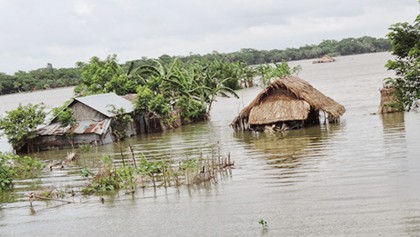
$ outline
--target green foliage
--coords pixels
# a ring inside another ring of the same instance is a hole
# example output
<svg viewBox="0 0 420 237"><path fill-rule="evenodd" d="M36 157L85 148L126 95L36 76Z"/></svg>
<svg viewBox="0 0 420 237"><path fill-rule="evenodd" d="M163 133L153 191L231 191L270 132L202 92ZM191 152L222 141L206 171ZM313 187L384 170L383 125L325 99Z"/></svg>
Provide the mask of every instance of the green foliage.
<svg viewBox="0 0 420 237"><path fill-rule="evenodd" d="M29 156L21 156L10 154L0 152L0 190L11 188L13 187L13 180L19 178L29 178L38 176L41 170L45 165L37 159Z"/></svg>
<svg viewBox="0 0 420 237"><path fill-rule="evenodd" d="M73 149L74 147L74 143L73 138L74 136L73 129L71 129L77 125L77 121L75 117L74 116L72 109L67 106L73 101L72 99L67 101L61 106L52 109L53 118L52 116L52 120L57 119L59 123L60 122L62 128L64 128L69 127L70 129L66 131L66 136L68 140L72 147Z"/></svg>
<svg viewBox="0 0 420 237"><path fill-rule="evenodd" d="M123 180L122 179L114 165L112 159L108 156L102 157L103 165L101 169L95 176L92 171L86 169L82 170L82 176L87 177L91 180L90 184L82 190L86 194L88 194L100 191L100 192L117 190L121 188Z"/></svg>
<svg viewBox="0 0 420 237"><path fill-rule="evenodd" d="M122 188L134 190L135 185L136 181L135 176L136 171L134 167L129 165L125 165L118 167L116 170L116 174L118 178L120 181L120 188Z"/></svg>
<svg viewBox="0 0 420 237"><path fill-rule="evenodd" d="M149 111L153 111L156 114L163 118L167 118L170 116L171 112L171 105L170 105L168 100L161 94L157 94L148 102Z"/></svg>
<svg viewBox="0 0 420 237"><path fill-rule="evenodd" d="M4 158L4 157L0 152L0 190L8 189L13 187L13 179L16 173L10 166L8 163L9 160Z"/></svg>
<svg viewBox="0 0 420 237"><path fill-rule="evenodd" d="M144 86L139 86L137 89L137 99L135 103L136 110L140 113L149 116L149 113L164 119L169 119L172 114L172 108L169 99L164 97L163 94L158 93L154 92L146 85Z"/></svg>
<svg viewBox="0 0 420 237"><path fill-rule="evenodd" d="M81 175L83 178L87 178L91 176L94 176L93 172L89 169L85 167L85 169L84 167L81 171Z"/></svg>
<svg viewBox="0 0 420 237"><path fill-rule="evenodd" d="M399 105L394 106L403 110L410 110L414 102L420 98L420 21L420 15L418 15L412 26L408 22L401 23L397 23L391 26L390 31L387 35L392 45L392 53L396 56L395 60L389 60L386 66L389 70L394 70L396 74L396 77L390 78L386 78L384 81L386 85L391 86L395 88L395 96L397 97Z"/></svg>
<svg viewBox="0 0 420 237"><path fill-rule="evenodd" d="M264 228L268 228L267 220L266 222L264 219L260 219L259 224Z"/></svg>
<svg viewBox="0 0 420 237"><path fill-rule="evenodd" d="M188 123L196 121L202 119L206 112L206 108L205 104L199 101L192 99L191 98L186 96L182 96L177 102L176 106L181 112L181 118L183 119L183 123Z"/></svg>
<svg viewBox="0 0 420 237"><path fill-rule="evenodd" d="M46 165L37 159L30 156L24 156L14 155L8 154L10 155L5 155L10 158L9 159L9 160L13 160L14 166L12 167L16 170L18 179L19 178L27 178L36 177L44 166Z"/></svg>
<svg viewBox="0 0 420 237"><path fill-rule="evenodd" d="M73 99L71 99L66 101L65 101L62 106L56 107L51 109L52 117L53 119L59 116L59 112L60 113L68 107L68 105L72 103L73 101Z"/></svg>
<svg viewBox="0 0 420 237"><path fill-rule="evenodd" d="M283 62L279 63L274 63L274 67L272 67L268 65L260 65L257 70L261 73L261 77L263 85L265 86L269 85L272 81L272 80L276 80L279 78L283 78L291 75L295 75L299 73L301 69L300 65L290 68L290 67L287 62Z"/></svg>
<svg viewBox="0 0 420 237"><path fill-rule="evenodd" d="M235 92L234 90L226 86L225 87L225 82L230 79L228 78L224 78L226 79L221 80L217 78L212 75L207 75L206 80L210 86L206 87L206 96L203 100L208 104L207 113L208 114L209 114L211 110L213 102L215 102L217 96L228 97L231 95L235 97L235 98L239 98L239 97Z"/></svg>
<svg viewBox="0 0 420 237"><path fill-rule="evenodd" d="M59 122L60 122L62 127L66 127L68 126L72 127L76 125L77 123L77 122L73 114L73 112L71 108L65 108L65 109L58 113L57 118Z"/></svg>
<svg viewBox="0 0 420 237"><path fill-rule="evenodd" d="M207 82L204 84L208 87L213 87L216 85L208 78L216 78L220 81L226 79L223 84L225 86L232 89L232 90L236 90L241 88L241 82L247 79L249 75L249 71L252 71L252 68L247 66L244 62L229 62L222 58L206 63L203 72L207 79Z"/></svg>
<svg viewBox="0 0 420 237"><path fill-rule="evenodd" d="M31 141L36 135L36 131L37 127L43 123L45 119L46 115L42 106L29 104L24 106L20 104L17 109L6 112L6 116L0 119L0 128L4 130L4 133L15 150L19 150L25 145L31 142Z"/></svg>
<svg viewBox="0 0 420 237"><path fill-rule="evenodd" d="M180 170L193 170L197 165L198 160L196 159L190 158L192 159L188 159L181 161L179 166Z"/></svg>
<svg viewBox="0 0 420 237"><path fill-rule="evenodd" d="M12 75L8 75L4 73L0 73L0 95L14 93L24 91L28 91L67 86L77 85L76 93L83 95L108 92L114 91L118 94L135 93L136 86L146 84L144 68L158 63L162 65L170 65L175 59L179 59L182 63L191 62L211 62L222 61L225 63L242 63L246 65L253 65L303 59L316 58L326 55L330 56L356 54L386 51L391 50L391 45L387 39L364 36L359 38L346 38L339 41L333 40L325 40L317 45L306 45L299 48L289 48L282 50L278 49L268 50L242 49L238 52L226 53L219 53L215 51L206 55L193 54L183 57L179 57L164 55L155 60L144 58L127 62L123 66L118 65L115 55L108 56L104 61L94 56L88 63L77 63L78 68L65 68L57 69L50 67L42 68L27 72L19 71ZM236 79L237 72L238 67L234 67L234 65L226 65L226 67L218 69L226 75L219 78L231 78L225 82L225 86L234 89L239 89L240 85ZM150 87L154 91L156 87Z"/></svg>
<svg viewBox="0 0 420 237"><path fill-rule="evenodd" d="M138 186L145 187L152 183L154 188L162 186L167 187L173 184L177 186L183 184L197 184L204 181L217 180L217 171L230 167L226 165L226 161L218 161L222 163L216 163L212 153L212 158L203 159L202 153L199 158L186 159L179 161L178 165L173 165L171 160L148 160L143 154L132 166L126 163L119 166L108 156L104 156L102 160L102 168L97 172L93 172L89 169L85 168L81 170L81 176L89 181L88 185L83 190L84 194L89 194L97 192L112 191L117 191L125 188L130 193L134 192Z"/></svg>
<svg viewBox="0 0 420 237"><path fill-rule="evenodd" d="M140 159L138 170L138 171L140 174L149 176L151 177L158 173L159 173L162 171L162 167L161 165L162 163L148 161L144 156Z"/></svg>
<svg viewBox="0 0 420 237"><path fill-rule="evenodd" d="M30 71L29 72L19 71L11 75L0 73L0 94L7 94L25 91L29 91L46 89L77 85L79 82L80 74L78 68L64 68L56 69L51 67L49 68L42 68Z"/></svg>
<svg viewBox="0 0 420 237"><path fill-rule="evenodd" d="M112 131L114 135L117 139L117 141L119 141L127 136L126 132L128 123L132 122L133 120L132 116L126 113L125 109L123 108L117 108L113 105L109 105L110 109L109 108L109 112L113 114L113 118L111 123Z"/></svg>
<svg viewBox="0 0 420 237"><path fill-rule="evenodd" d="M132 81L129 78L117 61L116 54L108 56L105 60L102 60L97 57L92 57L88 63L78 62L77 65L81 71L81 81L82 83L75 88L75 92L80 95L86 95L102 93L114 92L119 95L123 95L129 93L134 93L136 88L136 84Z"/></svg>
<svg viewBox="0 0 420 237"><path fill-rule="evenodd" d="M154 164L156 163L149 162L144 159L140 159L140 165L138 169L136 169L132 166L128 165L124 165L117 167L113 164L113 160L108 156L104 156L102 159L103 163L101 170L95 175L91 170L85 168L81 172L82 177L90 179L89 185L83 189L84 194L89 194L97 192L116 191L125 188L129 189L134 190L136 184L136 180L135 175L140 174L152 176L156 173L160 172L160 169Z"/></svg>
<svg viewBox="0 0 420 237"><path fill-rule="evenodd" d="M154 95L152 90L147 86L139 86L137 89L137 99L135 105L137 110L141 112L139 113L147 113L148 111L149 105L149 101L151 101Z"/></svg>
<svg viewBox="0 0 420 237"><path fill-rule="evenodd" d="M274 63L278 62L296 60L318 58L327 55L333 56L342 55L347 55L368 53L389 51L391 46L388 40L380 38L378 39L367 36L357 38L346 38L339 41L333 40L325 40L317 45L307 45L297 48L287 48L282 50L278 49L268 50L242 49L238 52L226 53L225 54L216 52L204 55L198 55L194 54L180 59L185 62L192 60L210 61L215 60L226 60L230 62L242 62L248 65L257 65L267 63Z"/></svg>

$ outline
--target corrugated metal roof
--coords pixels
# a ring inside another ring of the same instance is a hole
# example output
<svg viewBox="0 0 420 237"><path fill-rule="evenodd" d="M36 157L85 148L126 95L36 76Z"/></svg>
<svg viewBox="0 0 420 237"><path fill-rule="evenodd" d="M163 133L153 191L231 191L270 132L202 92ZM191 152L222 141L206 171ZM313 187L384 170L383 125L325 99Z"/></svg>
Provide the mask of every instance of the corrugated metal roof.
<svg viewBox="0 0 420 237"><path fill-rule="evenodd" d="M87 134L94 133L100 135L105 134L108 129L110 125L111 121L111 119L105 119L103 120L98 122L92 121L78 121L78 124L74 127L73 128L73 133L78 134ZM61 127L61 124L57 122L58 123L53 123L49 125L42 128L38 129L37 134L42 136L45 135L62 135L68 132L70 128L69 126L65 127L66 128Z"/></svg>
<svg viewBox="0 0 420 237"><path fill-rule="evenodd" d="M128 113L130 113L134 111L134 106L131 102L124 98L119 96L114 93L108 93L104 94L99 94L88 96L75 98L74 100L84 104L108 117L111 117L115 115L108 111L112 109L109 105L114 105L116 109L120 108L124 108L124 110Z"/></svg>

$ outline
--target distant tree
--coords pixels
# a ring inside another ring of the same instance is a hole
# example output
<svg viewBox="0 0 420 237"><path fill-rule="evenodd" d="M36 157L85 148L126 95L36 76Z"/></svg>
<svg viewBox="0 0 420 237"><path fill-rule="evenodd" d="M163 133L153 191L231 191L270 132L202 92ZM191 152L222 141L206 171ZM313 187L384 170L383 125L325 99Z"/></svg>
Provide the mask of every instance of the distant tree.
<svg viewBox="0 0 420 237"><path fill-rule="evenodd" d="M105 60L101 60L97 57L92 57L88 63L78 62L77 65L81 71L81 75L82 83L75 88L75 92L80 95L85 95L103 93L114 92L119 95L123 95L129 93L135 93L136 86L134 82L129 80L127 75L117 61L117 57L115 54L108 56Z"/></svg>
<svg viewBox="0 0 420 237"><path fill-rule="evenodd" d="M23 106L20 104L15 110L7 111L5 116L0 119L0 128L4 130L4 133L14 149L19 150L24 146L27 145L28 153L32 147L32 140L36 135L36 130L39 125L43 124L46 116L43 106L30 104Z"/></svg>
<svg viewBox="0 0 420 237"><path fill-rule="evenodd" d="M300 65L291 68L288 64L287 62L283 62L279 63L275 63L273 67L266 65L265 66L261 65L257 68L261 74L261 78L263 86L267 86L274 80L278 80L276 79L281 78L293 75L297 75L301 70L301 69Z"/></svg>
<svg viewBox="0 0 420 237"><path fill-rule="evenodd" d="M409 110L415 101L420 100L420 16L419 14L412 25L406 22L402 23L397 23L391 26L390 31L387 35L392 45L392 54L396 56L395 60L389 60L386 66L389 70L394 70L396 73L396 77L388 78L385 79L385 83L394 87L395 89L395 94L398 99L399 104L398 107L402 110Z"/></svg>
<svg viewBox="0 0 420 237"><path fill-rule="evenodd" d="M0 72L0 82L4 84L0 93L5 94L18 92L77 85L76 93L83 95L110 92L114 92L118 94L135 93L137 85L145 85L147 77L144 73L143 67L148 66L156 66L156 61L163 66L171 65L176 61L187 64L191 63L208 64L218 61L223 62L222 74L229 75L230 79L225 82L225 85L233 89L241 88L236 79L238 74L242 70L237 70L239 64L251 65L314 58L326 55L332 56L387 51L391 50L391 45L387 39L364 36L359 38L346 38L339 41L333 40L325 40L317 45L306 45L299 48L289 48L282 50L278 49L268 50L258 50L250 48L241 49L240 51L228 53L221 53L216 51L203 55L190 53L188 56L172 56L165 54L156 59L149 59L145 57L119 65L116 59L116 55L110 55L104 61L96 57L92 57L89 62L85 63L81 62L77 63L78 68L63 68L57 69L53 68L51 64L47 64L47 67L34 70L27 72L20 71L11 76ZM161 82L155 80L156 84ZM157 76L152 79L158 79Z"/></svg>

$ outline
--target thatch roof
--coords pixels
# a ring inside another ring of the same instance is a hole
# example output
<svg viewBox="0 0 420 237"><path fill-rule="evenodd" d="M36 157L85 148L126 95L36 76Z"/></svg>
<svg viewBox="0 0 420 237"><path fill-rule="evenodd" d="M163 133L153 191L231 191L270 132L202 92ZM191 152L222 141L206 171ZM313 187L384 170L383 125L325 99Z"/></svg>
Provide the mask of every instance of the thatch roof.
<svg viewBox="0 0 420 237"><path fill-rule="evenodd" d="M395 95L395 88L391 87L385 87L380 90L381 96L381 101L378 113L389 113L396 112L400 111L396 105L398 100L396 96Z"/></svg>
<svg viewBox="0 0 420 237"><path fill-rule="evenodd" d="M317 63L324 63L333 62L337 61L333 58L329 56L324 56L320 58L313 61L312 63L316 64Z"/></svg>
<svg viewBox="0 0 420 237"><path fill-rule="evenodd" d="M311 109L311 108L316 111L322 110L328 114L329 118L339 118L345 111L345 107L336 102L332 99L326 96L312 86L307 82L295 76L288 77L279 79L268 86L261 92L257 96L249 105L242 110L232 123L232 125L239 125L242 123L247 123L251 125L258 125L269 124L281 121L306 120Z"/></svg>

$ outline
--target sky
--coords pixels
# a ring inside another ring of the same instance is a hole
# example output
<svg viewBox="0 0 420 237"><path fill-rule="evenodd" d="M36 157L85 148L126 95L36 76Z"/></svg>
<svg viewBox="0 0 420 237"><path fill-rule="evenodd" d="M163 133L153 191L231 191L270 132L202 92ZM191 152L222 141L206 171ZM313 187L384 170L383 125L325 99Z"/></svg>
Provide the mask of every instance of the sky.
<svg viewBox="0 0 420 237"><path fill-rule="evenodd" d="M55 68L74 67L77 61L87 62L93 55L103 58L111 54L117 54L120 63L144 57L155 58L164 54L181 56L193 53L205 54L213 51L224 52L238 51L242 48L251 48L261 50L282 49L320 43L322 40L364 36L385 37L391 24L398 22L412 22L420 11L420 3L416 0L238 0L64 0L0 0L0 72L11 74L19 70L27 71L44 67L50 62Z"/></svg>

